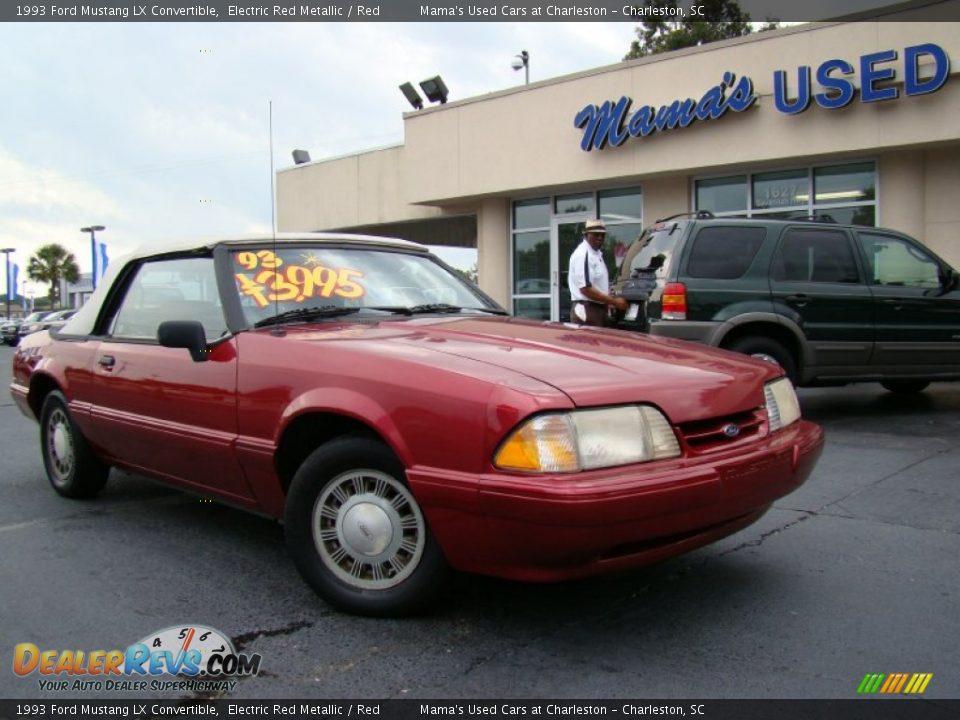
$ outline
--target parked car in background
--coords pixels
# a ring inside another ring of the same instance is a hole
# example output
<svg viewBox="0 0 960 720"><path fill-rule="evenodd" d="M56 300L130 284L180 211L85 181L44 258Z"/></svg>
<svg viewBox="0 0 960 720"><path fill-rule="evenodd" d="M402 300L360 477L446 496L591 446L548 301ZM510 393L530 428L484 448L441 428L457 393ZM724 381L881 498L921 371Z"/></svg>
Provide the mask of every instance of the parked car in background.
<svg viewBox="0 0 960 720"><path fill-rule="evenodd" d="M11 318L0 323L0 339L5 344L12 346L16 346L19 338L18 332L22 321L21 319L15 319Z"/></svg>
<svg viewBox="0 0 960 720"><path fill-rule="evenodd" d="M54 328L58 328L64 326L69 319L77 312L75 309L68 309L55 312L40 321L42 331L43 330L50 330Z"/></svg>
<svg viewBox="0 0 960 720"><path fill-rule="evenodd" d="M821 428L802 419L793 386L777 366L724 351L621 332L511 318L488 297L415 243L369 236L303 234L154 246L112 266L92 298L64 327L24 338L14 356L12 396L24 414L40 423L42 461L53 489L67 497L90 497L102 490L113 465L283 520L287 546L305 580L330 603L355 612L388 616L414 611L435 596L449 568L529 581L554 581L629 568L690 551L746 527L807 478L823 447Z"/></svg>
<svg viewBox="0 0 960 720"><path fill-rule="evenodd" d="M909 235L881 228L835 224L827 217L800 219L748 219L700 214L657 221L629 249L613 291L629 299L631 308L618 316L619 326L661 336L696 341L777 362L797 385L827 385L876 380L893 392L920 392L932 381L960 380L960 275L947 263Z"/></svg>
<svg viewBox="0 0 960 720"><path fill-rule="evenodd" d="M46 319L55 314L55 311L36 311L24 318L18 328L18 339L21 339L27 335L44 329L43 323Z"/></svg>

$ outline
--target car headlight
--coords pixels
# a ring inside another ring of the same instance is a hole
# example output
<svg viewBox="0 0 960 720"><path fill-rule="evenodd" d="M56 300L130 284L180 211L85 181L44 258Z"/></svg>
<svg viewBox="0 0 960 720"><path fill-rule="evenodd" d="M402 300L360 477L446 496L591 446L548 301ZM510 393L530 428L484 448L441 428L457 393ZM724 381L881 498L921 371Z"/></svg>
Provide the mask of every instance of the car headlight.
<svg viewBox="0 0 960 720"><path fill-rule="evenodd" d="M765 402L771 431L776 431L786 427L800 419L801 414L798 399L793 385L790 380L784 377L765 384Z"/></svg>
<svg viewBox="0 0 960 720"><path fill-rule="evenodd" d="M677 457L681 454L675 434L663 414L652 406L626 406L622 407L538 415L527 420L506 439L495 454L494 465L500 469L542 472L572 472Z"/></svg>

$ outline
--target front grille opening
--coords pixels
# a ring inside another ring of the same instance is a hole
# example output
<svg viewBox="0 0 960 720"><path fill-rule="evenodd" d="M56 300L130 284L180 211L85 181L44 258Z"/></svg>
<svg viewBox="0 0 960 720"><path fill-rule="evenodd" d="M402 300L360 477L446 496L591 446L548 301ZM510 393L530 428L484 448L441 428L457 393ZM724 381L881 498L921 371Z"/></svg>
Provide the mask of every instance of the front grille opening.
<svg viewBox="0 0 960 720"><path fill-rule="evenodd" d="M678 426L682 439L693 452L699 453L720 450L741 442L759 437L763 431L765 417L761 409L706 420L684 423Z"/></svg>

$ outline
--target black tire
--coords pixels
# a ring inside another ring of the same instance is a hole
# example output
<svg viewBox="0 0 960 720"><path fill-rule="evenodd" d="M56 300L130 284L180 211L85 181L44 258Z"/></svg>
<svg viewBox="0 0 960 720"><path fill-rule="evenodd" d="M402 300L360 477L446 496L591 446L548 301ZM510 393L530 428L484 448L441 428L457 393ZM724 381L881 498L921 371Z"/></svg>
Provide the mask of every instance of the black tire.
<svg viewBox="0 0 960 720"><path fill-rule="evenodd" d="M798 382L798 370L796 361L788 350L777 341L763 336L748 336L739 339L730 344L728 349L760 359L772 361L779 365L794 385Z"/></svg>
<svg viewBox="0 0 960 720"><path fill-rule="evenodd" d="M890 392L909 395L918 394L924 390L929 386L930 382L921 380L888 380L881 381L881 385Z"/></svg>
<svg viewBox="0 0 960 720"><path fill-rule="evenodd" d="M56 492L65 497L77 499L93 497L101 491L108 479L109 467L96 456L70 415L66 399L60 391L51 391L43 402L40 421L41 439L41 451L48 480Z"/></svg>
<svg viewBox="0 0 960 720"><path fill-rule="evenodd" d="M421 509L406 483L403 465L386 445L368 437L347 436L326 443L310 454L297 471L291 483L285 506L285 535L287 547L304 579L324 600L343 610L364 615L391 617L406 615L425 609L443 586L448 567L441 551L430 532Z"/></svg>

